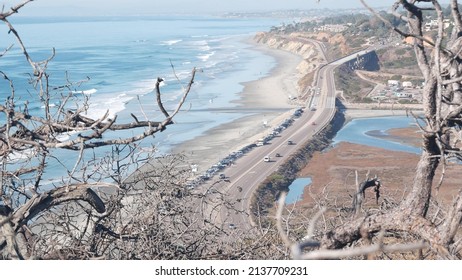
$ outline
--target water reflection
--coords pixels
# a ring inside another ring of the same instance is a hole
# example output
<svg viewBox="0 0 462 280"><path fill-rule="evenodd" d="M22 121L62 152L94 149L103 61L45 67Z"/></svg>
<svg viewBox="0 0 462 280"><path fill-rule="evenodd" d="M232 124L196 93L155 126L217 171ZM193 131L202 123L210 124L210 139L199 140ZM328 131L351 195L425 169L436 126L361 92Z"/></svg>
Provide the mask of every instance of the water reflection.
<svg viewBox="0 0 462 280"><path fill-rule="evenodd" d="M303 194L305 187L306 187L310 185L312 181L310 177L306 177L308 178L298 178L292 182L292 183L289 187L289 191L286 198L286 204L291 204L296 202L300 200Z"/></svg>
<svg viewBox="0 0 462 280"><path fill-rule="evenodd" d="M387 131L391 129L411 127L415 126L415 121L413 117L399 116L394 116L392 117L369 118L359 119L355 119L350 122L341 129L333 140L333 144L334 146L343 141L361 145L364 145L381 148L389 150L420 154L421 152L420 148L415 147L401 143L395 142L383 136L388 136ZM300 200L303 194L304 188L311 184L312 180L309 178L297 178L289 187L289 192L286 199L286 204L291 204Z"/></svg>
<svg viewBox="0 0 462 280"><path fill-rule="evenodd" d="M415 125L415 121L413 117L399 116L395 116L391 117L370 118L364 119L355 119L350 122L341 129L333 140L333 146L343 141L363 145L381 148L394 151L399 151L420 154L420 148L415 147L401 143L395 142L389 139L388 139L382 137L387 135L386 131L390 129L411 127Z"/></svg>

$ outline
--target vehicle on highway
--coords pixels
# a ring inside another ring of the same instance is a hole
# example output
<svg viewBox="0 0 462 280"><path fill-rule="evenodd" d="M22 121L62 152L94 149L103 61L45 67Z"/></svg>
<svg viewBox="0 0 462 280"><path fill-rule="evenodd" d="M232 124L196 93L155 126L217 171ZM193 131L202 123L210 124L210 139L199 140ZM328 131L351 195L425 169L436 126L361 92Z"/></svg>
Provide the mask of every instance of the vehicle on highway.
<svg viewBox="0 0 462 280"><path fill-rule="evenodd" d="M316 111L316 107L312 107L311 110L312 111Z"/></svg>
<svg viewBox="0 0 462 280"><path fill-rule="evenodd" d="M275 155L276 157L280 157L282 156L278 153L276 153Z"/></svg>
<svg viewBox="0 0 462 280"><path fill-rule="evenodd" d="M295 112L293 114L294 117L300 117L302 115L303 111L304 110L300 108L300 109L295 110Z"/></svg>
<svg viewBox="0 0 462 280"><path fill-rule="evenodd" d="M270 162L270 156L265 156L264 159L265 162Z"/></svg>
<svg viewBox="0 0 462 280"><path fill-rule="evenodd" d="M257 146L261 146L265 145L265 139L262 138L262 139L257 140L256 145Z"/></svg>
<svg viewBox="0 0 462 280"><path fill-rule="evenodd" d="M219 174L219 178L222 179L226 179L226 175L224 173L220 173L222 174Z"/></svg>
<svg viewBox="0 0 462 280"><path fill-rule="evenodd" d="M294 144L292 140L288 140L287 143L289 145L293 145Z"/></svg>

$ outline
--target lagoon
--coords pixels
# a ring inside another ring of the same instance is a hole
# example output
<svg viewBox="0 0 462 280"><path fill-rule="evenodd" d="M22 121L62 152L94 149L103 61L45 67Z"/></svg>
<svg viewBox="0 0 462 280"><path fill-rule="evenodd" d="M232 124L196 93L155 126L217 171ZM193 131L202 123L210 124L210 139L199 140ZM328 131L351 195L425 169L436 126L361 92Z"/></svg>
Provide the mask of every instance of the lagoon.
<svg viewBox="0 0 462 280"><path fill-rule="evenodd" d="M287 195L285 203L287 204L291 204L295 203L301 199L305 188L311 184L312 180L310 177L306 177L308 178L298 178L292 182L292 183L289 187L289 191Z"/></svg>
<svg viewBox="0 0 462 280"><path fill-rule="evenodd" d="M395 151L407 152L409 153L420 154L421 150L419 148L396 142L379 136L387 135L387 131L391 129L415 126L415 118L404 116L393 116L391 117L367 118L355 119L345 125L336 135L333 140L333 144L334 146L342 142L348 142L356 144L365 145Z"/></svg>
<svg viewBox="0 0 462 280"><path fill-rule="evenodd" d="M392 141L382 137L387 135L387 131L391 129L415 126L415 121L413 117L399 116L394 116L390 117L364 118L355 119L345 125L336 135L333 140L333 146L337 145L341 142L345 142L381 148L393 151L397 151L420 154L421 150L420 148L415 147ZM305 188L311 184L311 178L297 178L289 187L289 192L286 199L286 204L293 204L301 199Z"/></svg>

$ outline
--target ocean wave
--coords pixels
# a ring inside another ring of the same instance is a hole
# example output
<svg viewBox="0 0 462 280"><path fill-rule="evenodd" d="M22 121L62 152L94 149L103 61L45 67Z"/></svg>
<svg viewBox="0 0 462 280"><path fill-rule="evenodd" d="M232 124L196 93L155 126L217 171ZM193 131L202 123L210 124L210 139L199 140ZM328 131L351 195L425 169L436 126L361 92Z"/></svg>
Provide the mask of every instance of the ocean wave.
<svg viewBox="0 0 462 280"><path fill-rule="evenodd" d="M73 94L80 94L89 95L93 94L97 92L97 89L93 89L95 88L92 89L79 91L72 91Z"/></svg>
<svg viewBox="0 0 462 280"><path fill-rule="evenodd" d="M118 113L126 109L126 104L136 96L134 95L129 95L125 92L119 94L112 98L108 98L109 94L93 99L89 109L86 116L95 119L99 119L103 117L108 110L109 112L108 119L113 119L117 113Z"/></svg>
<svg viewBox="0 0 462 280"><path fill-rule="evenodd" d="M234 37L232 36L224 36L220 37L216 37L212 39L209 40L209 42L221 42L226 41Z"/></svg>
<svg viewBox="0 0 462 280"><path fill-rule="evenodd" d="M140 96L146 95L154 90L157 79L144 79L132 84L132 89L119 92L109 92L92 96L91 104L86 116L94 119L98 119L104 116L107 110L109 110L109 114L108 118L114 118L114 116L120 112L125 110L128 103L132 100ZM160 83L160 87L166 87L168 79L163 77L164 81ZM181 75L183 74L179 72Z"/></svg>
<svg viewBox="0 0 462 280"><path fill-rule="evenodd" d="M47 106L51 108L54 107L55 107L59 104L51 103ZM45 109L45 105L43 105L39 107L42 109Z"/></svg>
<svg viewBox="0 0 462 280"><path fill-rule="evenodd" d="M71 136L78 133L79 132L66 132L68 133L64 133L58 134L59 135L55 136L56 140L61 141L59 142L64 142L70 140Z"/></svg>
<svg viewBox="0 0 462 280"><path fill-rule="evenodd" d="M196 46L208 46L208 41L206 40L196 40L198 41L193 41L192 40L191 45Z"/></svg>
<svg viewBox="0 0 462 280"><path fill-rule="evenodd" d="M153 90L155 87L157 81L157 77L156 79L144 79L137 82L133 83L133 88L135 88L131 90L126 92L125 94L132 95L143 95ZM167 79L163 77L159 77L164 80L159 84L161 88L167 85L165 81L167 80Z"/></svg>
<svg viewBox="0 0 462 280"><path fill-rule="evenodd" d="M173 40L161 41L161 44L171 46L183 41L182 39L177 39L179 40Z"/></svg>
<svg viewBox="0 0 462 280"><path fill-rule="evenodd" d="M201 52L208 52L213 48L209 45L209 41L207 40L195 40L197 41L193 41L189 42L190 46L191 46Z"/></svg>
<svg viewBox="0 0 462 280"><path fill-rule="evenodd" d="M208 45L205 45L198 48L200 49L198 50L203 51L208 51L212 48Z"/></svg>
<svg viewBox="0 0 462 280"><path fill-rule="evenodd" d="M215 55L216 52L214 51L211 52L206 54L201 54L196 57L198 58L204 62L208 61L210 58L211 57L214 55Z"/></svg>
<svg viewBox="0 0 462 280"><path fill-rule="evenodd" d="M173 80L175 81L179 79L180 81L182 80L189 79L191 76L191 72L190 70L187 70L183 71L176 71L175 75L172 75L167 78L167 81L171 81Z"/></svg>
<svg viewBox="0 0 462 280"><path fill-rule="evenodd" d="M8 153L7 160L8 164L13 164L18 163L23 160L27 160L31 158L35 155L35 151L32 149L28 149L18 152L20 151L15 151L9 154Z"/></svg>

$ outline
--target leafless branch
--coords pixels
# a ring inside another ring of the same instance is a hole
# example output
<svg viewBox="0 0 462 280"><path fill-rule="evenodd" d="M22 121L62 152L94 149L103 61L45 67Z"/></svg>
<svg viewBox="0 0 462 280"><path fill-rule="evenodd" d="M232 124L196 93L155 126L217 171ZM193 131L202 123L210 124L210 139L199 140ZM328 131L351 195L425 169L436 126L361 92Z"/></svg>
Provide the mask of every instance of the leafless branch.
<svg viewBox="0 0 462 280"><path fill-rule="evenodd" d="M26 0L21 3L13 7L11 7L9 11L0 13L0 20L4 20L10 16L16 13L23 7L34 0Z"/></svg>
<svg viewBox="0 0 462 280"><path fill-rule="evenodd" d="M282 214L284 207L286 195L285 191L284 193L283 191L280 195L278 202L278 206L276 216L277 228L280 235L283 241L287 248L291 248L292 243L289 239L285 231L282 226Z"/></svg>
<svg viewBox="0 0 462 280"><path fill-rule="evenodd" d="M424 249L429 248L427 244L423 242L417 242L415 243L404 244L384 245L379 243L368 246L356 248L345 250L319 250L307 253L301 256L301 259L308 260L317 260L338 259L353 258L355 257L368 255L382 252L387 253L400 252L415 251Z"/></svg>

